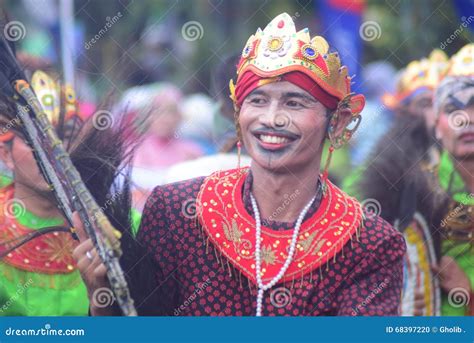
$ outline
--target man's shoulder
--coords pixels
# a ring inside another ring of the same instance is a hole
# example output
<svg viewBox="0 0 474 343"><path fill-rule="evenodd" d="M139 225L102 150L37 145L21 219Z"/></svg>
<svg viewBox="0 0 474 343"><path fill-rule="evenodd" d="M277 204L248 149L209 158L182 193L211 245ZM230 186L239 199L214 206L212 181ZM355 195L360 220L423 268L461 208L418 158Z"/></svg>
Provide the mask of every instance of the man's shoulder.
<svg viewBox="0 0 474 343"><path fill-rule="evenodd" d="M406 247L404 236L382 217L383 213L380 203L375 199L366 199L360 202L355 198L348 195L346 193L335 186L334 186L345 202L350 202L355 206L361 208L362 212L362 220L359 233L360 246L370 251L376 251L380 252L385 249L389 249L391 245L400 249L401 254L405 253Z"/></svg>
<svg viewBox="0 0 474 343"><path fill-rule="evenodd" d="M389 223L380 216L366 210L364 210L364 220L359 239L361 246L365 247L366 252L380 260L390 260L392 261L401 258L406 252L406 244L404 236Z"/></svg>
<svg viewBox="0 0 474 343"><path fill-rule="evenodd" d="M177 199L184 198L196 197L198 192L206 177L202 176L194 178L175 182L157 186L154 188L149 198L149 202L151 198L151 200L172 201Z"/></svg>

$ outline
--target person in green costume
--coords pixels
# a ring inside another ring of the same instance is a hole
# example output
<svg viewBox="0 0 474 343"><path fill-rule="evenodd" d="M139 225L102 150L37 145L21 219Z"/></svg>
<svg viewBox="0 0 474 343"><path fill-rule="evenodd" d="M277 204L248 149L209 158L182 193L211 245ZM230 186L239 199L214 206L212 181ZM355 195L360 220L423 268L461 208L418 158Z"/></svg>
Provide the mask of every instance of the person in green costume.
<svg viewBox="0 0 474 343"><path fill-rule="evenodd" d="M454 125L458 122L470 130L469 103L457 101L453 93L461 79L450 76L440 87L434 97L435 105L432 109L431 99L429 109L423 116L413 112L417 109L399 106L400 111L405 110L404 114L398 116L392 128L383 138L370 159L362 172L354 172L351 180L355 185L354 189L360 200L405 234L408 247L405 264L405 282L402 315L464 315L467 310L472 288L468 281L473 276L472 245L472 216L467 205L472 202L472 197L462 178L457 174L449 156L457 153L454 146L460 147L456 140L461 131ZM418 82L406 83L411 87L423 84L425 91L434 94L437 86L434 80L442 81L453 67L454 57L444 69L439 67L441 59L434 59L432 64L422 61L410 64L411 74L419 76ZM441 142L449 146L442 155L437 152ZM468 63L473 51L463 57L464 64ZM428 114L435 113L433 125ZM445 100L450 107L443 113ZM435 173L439 166L440 183ZM457 201L448 206L450 197ZM454 231L453 227L462 228Z"/></svg>
<svg viewBox="0 0 474 343"><path fill-rule="evenodd" d="M467 45L451 58L450 66L445 77L437 89L435 95L435 110L437 114L436 134L442 141L444 150L441 156L438 171L439 186L449 195L451 200L440 226L443 236L441 249L446 262L440 264L438 270L445 292L442 304L442 314L451 316L466 315L473 315L474 261L473 236L474 228L474 44Z"/></svg>
<svg viewBox="0 0 474 343"><path fill-rule="evenodd" d="M50 186L43 178L31 149L26 142L23 131L17 121L8 119L14 117L15 108L9 99L0 93L0 159L12 173L13 179L2 175L0 185L0 300L0 316L44 316L87 315L89 306L88 295L71 253L77 244L71 233L68 224L59 208ZM56 83L47 73L35 72L32 77L31 84L39 96L46 113L64 139L74 163L85 183L115 227L124 232L130 232L131 223L139 221L137 213L130 214L130 195L127 175L123 176L123 168L129 164L133 149L127 131L121 124L116 127L96 129L93 124L94 118L85 122L75 110L74 94L68 89L71 102L59 107L59 94L54 93ZM60 131L57 124L62 114L65 123ZM121 173L120 184L115 183Z"/></svg>

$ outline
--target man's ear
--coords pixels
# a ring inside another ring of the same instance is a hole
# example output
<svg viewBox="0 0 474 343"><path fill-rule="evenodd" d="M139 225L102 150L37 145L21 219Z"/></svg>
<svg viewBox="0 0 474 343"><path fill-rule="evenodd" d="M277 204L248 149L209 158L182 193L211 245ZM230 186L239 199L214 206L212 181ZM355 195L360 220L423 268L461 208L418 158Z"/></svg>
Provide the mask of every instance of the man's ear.
<svg viewBox="0 0 474 343"><path fill-rule="evenodd" d="M11 149L12 151L13 138L11 141L7 142L0 141L0 160L9 168L7 169L13 170L14 166Z"/></svg>
<svg viewBox="0 0 474 343"><path fill-rule="evenodd" d="M338 118L333 129L332 133L334 137L338 137L341 136L345 128L348 126L352 119L352 113L350 108L340 108L338 112Z"/></svg>

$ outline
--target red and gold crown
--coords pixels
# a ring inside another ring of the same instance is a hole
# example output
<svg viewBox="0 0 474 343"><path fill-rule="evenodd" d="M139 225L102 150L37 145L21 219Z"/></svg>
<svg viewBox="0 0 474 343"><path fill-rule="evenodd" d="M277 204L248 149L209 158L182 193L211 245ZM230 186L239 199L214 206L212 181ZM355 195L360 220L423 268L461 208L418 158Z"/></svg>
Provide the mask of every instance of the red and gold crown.
<svg viewBox="0 0 474 343"><path fill-rule="evenodd" d="M452 76L456 77L461 76L474 76L474 43L469 43L462 48L455 54L451 58L445 76Z"/></svg>
<svg viewBox="0 0 474 343"><path fill-rule="evenodd" d="M263 30L258 29L256 33L249 38L242 52L241 58L237 68L237 84L245 71L251 71L262 78L273 78L290 72L299 71L310 77L327 93L348 105L351 109L354 115L360 113L364 107L365 101L363 96L351 94L351 79L348 75L347 66L341 66L341 62L337 52L329 52L329 45L323 37L319 36L311 38L308 28L296 32L294 21L286 12L274 18ZM236 102L233 82L230 86L232 99Z"/></svg>
<svg viewBox="0 0 474 343"><path fill-rule="evenodd" d="M438 49L434 49L431 53L428 58L424 58L420 60L416 60L409 63L405 69L401 71L401 74L397 83L396 92L395 94L385 94L382 98L383 103L388 107L392 109L396 108L401 103L407 99L417 91L422 88L432 89L436 88L446 71L448 63L448 57L444 52Z"/></svg>

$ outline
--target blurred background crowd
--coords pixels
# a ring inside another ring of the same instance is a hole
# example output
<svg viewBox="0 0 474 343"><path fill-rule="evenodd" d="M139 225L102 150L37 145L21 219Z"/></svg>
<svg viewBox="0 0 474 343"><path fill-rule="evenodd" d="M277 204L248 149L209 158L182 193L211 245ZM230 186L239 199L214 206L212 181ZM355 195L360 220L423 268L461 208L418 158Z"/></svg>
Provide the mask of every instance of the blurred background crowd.
<svg viewBox="0 0 474 343"><path fill-rule="evenodd" d="M278 14L285 12L291 16L299 30L307 26L312 33L324 36L351 72L354 92L366 95L366 105L361 115L363 120L348 145L335 152L329 172L332 181L360 199L376 199L377 213L396 227L408 226L398 220L411 203L403 198L405 188L411 189L409 200L424 192L411 186L424 184L409 172L422 160L430 167L439 164L441 149L445 148L453 155L443 138L449 139L449 132L440 138L434 135L433 92L441 78L430 80L432 66L442 63L472 41L474 30L474 2L467 0L295 0L139 0L62 0L2 0L0 5L8 11L9 20L3 32L17 45L19 59L32 70L46 69L75 87L79 116L83 119L92 118L93 125L100 129L125 120L141 140L132 163L133 205L139 211L153 188L158 185L210 174L214 171L235 168L238 164L249 165L250 159L244 154L239 158L233 104L229 97L229 81L236 78L236 66L248 37ZM466 256L459 279L472 278L472 217L462 231L463 252ZM431 220L431 214L447 215L429 208L424 214L428 221L447 226L440 218ZM465 64L473 68L473 46L464 50ZM451 195L454 166L449 165L449 186L440 185ZM359 193L350 187L361 182L368 192ZM474 205L472 193L460 204ZM409 182L397 189L402 173ZM373 153L384 158L367 163ZM435 280L427 266L426 280ZM423 130L418 128L415 118L421 119ZM468 188L459 177L462 192ZM472 107L470 99L460 109ZM411 204L418 212L425 210L416 204ZM404 140L403 134L410 136L413 140ZM414 293L409 304L417 301ZM432 159L425 156L432 153L437 156ZM9 174L3 166L0 174ZM445 263L445 270L455 270ZM393 156L400 159L392 164ZM456 252L454 258L463 254ZM406 112L413 116L402 116Z"/></svg>
<svg viewBox="0 0 474 343"><path fill-rule="evenodd" d="M101 106L111 92L115 100L114 113L101 121L110 121L124 113L130 116L132 125L142 126L146 134L135 161L134 180L140 190L150 189L155 185L205 174L221 167L230 168L236 165L236 159L225 154L219 155L220 159L200 159L201 163L178 165L183 162L220 153L233 152L235 136L232 104L228 97L228 81L235 76L235 67L244 40L259 26L282 11L290 14L298 27L308 27L312 32L322 34L341 55L343 61L355 75L355 91L364 93L368 103L362 114L364 119L350 146L337 154L332 167L333 180L340 182L352 167L360 165L368 155L379 137L385 133L393 120L393 114L382 101L383 95L394 91L398 70L413 60L426 56L436 47L450 55L471 40L474 18L467 15L474 12L472 2L460 0L447 1L321 0L284 1L280 0L236 1L200 0L194 1L110 0L98 1L78 0L69 2L70 8L61 8L55 0L1 1L18 26L10 28L20 51L41 65L49 64L61 72L64 65L71 65L80 111L83 117L109 115ZM154 120L140 122L140 113L148 113ZM61 40L61 30L67 30L67 44Z"/></svg>

